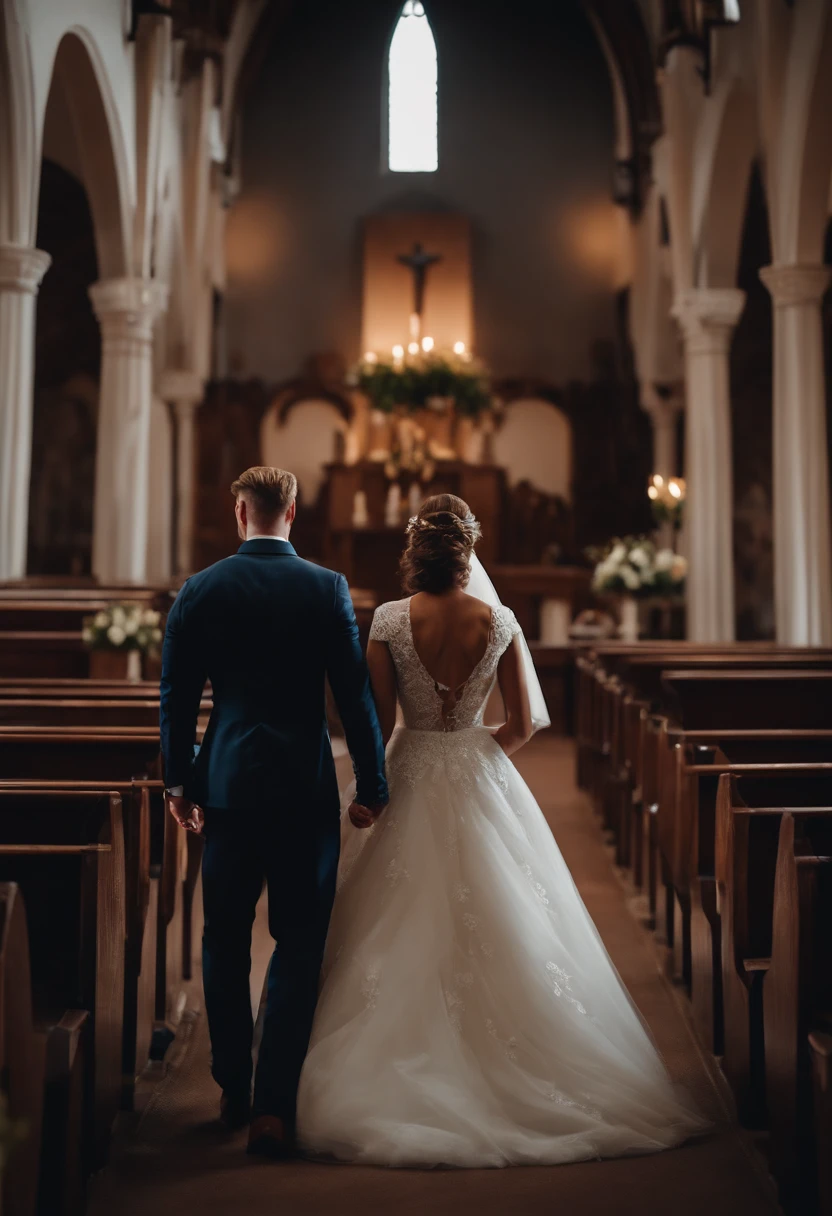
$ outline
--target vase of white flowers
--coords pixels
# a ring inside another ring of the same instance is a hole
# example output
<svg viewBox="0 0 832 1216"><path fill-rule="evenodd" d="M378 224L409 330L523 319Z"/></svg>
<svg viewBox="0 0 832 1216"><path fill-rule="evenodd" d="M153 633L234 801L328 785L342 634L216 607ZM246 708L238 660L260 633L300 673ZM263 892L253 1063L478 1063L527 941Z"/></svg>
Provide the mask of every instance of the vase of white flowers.
<svg viewBox="0 0 832 1216"><path fill-rule="evenodd" d="M635 641L638 637L638 610L637 599L652 596L670 598L682 595L687 569L687 561L670 549L658 549L650 539L645 537L615 538L604 550L591 550L590 555L596 562L592 586L596 592L619 597L619 634L624 640Z"/></svg>
<svg viewBox="0 0 832 1216"><path fill-rule="evenodd" d="M92 678L138 680L142 679L142 658L157 648L162 639L161 618L159 612L134 603L116 603L83 621L83 640L90 650L90 674Z"/></svg>
<svg viewBox="0 0 832 1216"><path fill-rule="evenodd" d="M621 596L618 606L619 614L619 622L618 635L623 642L636 642L639 638L639 621L638 602L634 596Z"/></svg>

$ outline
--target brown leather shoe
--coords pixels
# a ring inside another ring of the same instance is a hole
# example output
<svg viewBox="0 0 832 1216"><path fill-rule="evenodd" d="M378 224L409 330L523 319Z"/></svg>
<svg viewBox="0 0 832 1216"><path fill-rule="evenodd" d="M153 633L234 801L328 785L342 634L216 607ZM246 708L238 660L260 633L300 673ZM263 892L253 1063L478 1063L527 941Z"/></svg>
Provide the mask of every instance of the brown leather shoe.
<svg viewBox="0 0 832 1216"><path fill-rule="evenodd" d="M263 1115L253 1119L250 1126L247 1154L278 1159L287 1159L295 1155L294 1140L289 1134L283 1120L277 1116Z"/></svg>

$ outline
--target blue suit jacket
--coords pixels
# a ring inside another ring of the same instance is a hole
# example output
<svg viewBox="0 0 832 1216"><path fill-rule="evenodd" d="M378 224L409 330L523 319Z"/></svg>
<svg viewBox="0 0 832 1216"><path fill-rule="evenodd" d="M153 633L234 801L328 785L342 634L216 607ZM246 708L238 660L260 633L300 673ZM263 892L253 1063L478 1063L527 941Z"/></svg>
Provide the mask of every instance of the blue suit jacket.
<svg viewBox="0 0 832 1216"><path fill-rule="evenodd" d="M356 774L358 801L369 804L387 802L383 743L346 578L299 558L288 541L260 539L244 542L236 553L185 581L168 616L163 653L161 688L161 736L166 785L184 785L186 795L202 806L245 809L264 804L301 806L323 812L338 811L339 797L326 717L324 679L328 677L343 723ZM206 678L212 683L214 706L201 748L194 759L197 714Z"/></svg>

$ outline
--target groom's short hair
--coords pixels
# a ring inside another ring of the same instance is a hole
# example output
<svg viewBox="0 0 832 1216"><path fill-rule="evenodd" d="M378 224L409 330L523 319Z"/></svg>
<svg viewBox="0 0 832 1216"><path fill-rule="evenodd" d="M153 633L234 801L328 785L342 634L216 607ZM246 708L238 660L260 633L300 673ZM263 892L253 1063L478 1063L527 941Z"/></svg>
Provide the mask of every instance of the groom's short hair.
<svg viewBox="0 0 832 1216"><path fill-rule="evenodd" d="M266 466L255 466L248 469L231 484L231 491L235 498L242 494L257 516L267 520L272 520L285 513L295 500L297 493L297 479L291 472L278 468Z"/></svg>

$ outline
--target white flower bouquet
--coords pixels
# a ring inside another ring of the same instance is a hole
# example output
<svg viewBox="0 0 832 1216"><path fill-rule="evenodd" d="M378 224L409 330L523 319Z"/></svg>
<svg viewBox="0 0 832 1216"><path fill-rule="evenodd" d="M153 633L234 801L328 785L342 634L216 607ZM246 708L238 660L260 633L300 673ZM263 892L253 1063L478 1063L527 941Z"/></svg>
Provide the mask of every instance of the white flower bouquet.
<svg viewBox="0 0 832 1216"><path fill-rule="evenodd" d="M159 612L135 603L116 603L90 617L84 618L82 638L89 649L127 651L134 650L145 653L157 648L162 639L161 616Z"/></svg>
<svg viewBox="0 0 832 1216"><path fill-rule="evenodd" d="M682 593L687 572L687 560L670 549L657 549L654 543L647 537L616 538L603 550L590 551L589 555L597 562L591 585L596 592L629 595L638 597L657 596L674 596Z"/></svg>

